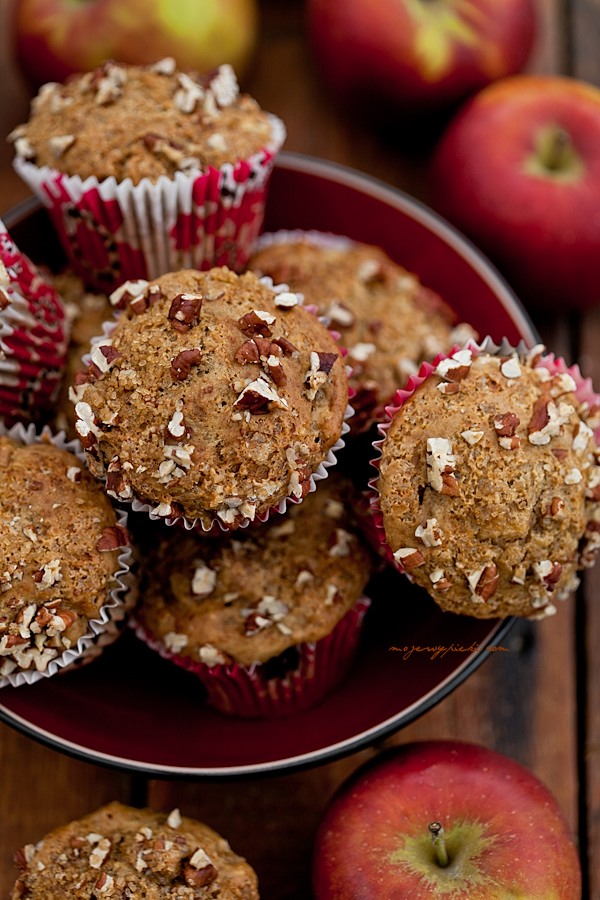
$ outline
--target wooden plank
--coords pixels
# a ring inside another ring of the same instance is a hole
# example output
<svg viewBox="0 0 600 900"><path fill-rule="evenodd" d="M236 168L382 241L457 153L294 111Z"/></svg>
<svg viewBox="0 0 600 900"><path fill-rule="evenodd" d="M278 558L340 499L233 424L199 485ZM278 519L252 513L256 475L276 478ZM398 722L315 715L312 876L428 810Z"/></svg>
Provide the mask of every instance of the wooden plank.
<svg viewBox="0 0 600 900"><path fill-rule="evenodd" d="M581 687L580 692L581 715L580 730L583 743L581 750L581 775L586 804L586 818L583 824L587 831L587 860L589 880L589 896L595 898L600 897L600 655L597 650L600 645L600 567L597 563L594 568L585 573L583 584L583 599L580 615L580 654L579 659ZM582 322L580 363L583 373L591 378L597 390L600 386L600 359L598 352L600 337L600 310L596 310L585 315Z"/></svg>
<svg viewBox="0 0 600 900"><path fill-rule="evenodd" d="M95 766L69 758L35 742L5 725L0 723L0 896L6 898L18 875L13 863L14 852L26 843L35 843L50 829L83 815L114 799L131 802L131 777L125 774L101 769Z"/></svg>

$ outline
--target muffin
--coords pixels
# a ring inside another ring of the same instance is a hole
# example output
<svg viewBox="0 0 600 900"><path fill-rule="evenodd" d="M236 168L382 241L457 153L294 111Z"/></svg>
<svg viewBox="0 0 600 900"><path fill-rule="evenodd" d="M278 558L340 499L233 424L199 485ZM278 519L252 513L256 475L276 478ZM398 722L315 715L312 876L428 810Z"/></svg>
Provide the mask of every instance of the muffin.
<svg viewBox="0 0 600 900"><path fill-rule="evenodd" d="M65 366L68 340L68 323L62 300L50 282L15 245L5 227L0 220L0 419L9 425L17 421L39 420L47 417L58 392Z"/></svg>
<svg viewBox="0 0 600 900"><path fill-rule="evenodd" d="M290 509L284 519L239 534L207 539L192 531L183 536L172 529L166 535L149 528L144 546L143 588L131 623L140 637L163 655L197 675L206 688L209 703L225 712L248 716L288 713L315 703L343 677L354 655L369 600L363 595L373 569L374 558L358 530L354 512L354 496L351 484L334 473L300 505Z"/></svg>
<svg viewBox="0 0 600 900"><path fill-rule="evenodd" d="M257 875L246 861L232 851L227 841L206 825L182 815L175 809L168 814L130 807L115 801L73 822L56 828L35 844L27 844L14 855L19 875L10 895L10 900L63 900L67 897L88 898L146 898L150 900L209 900L259 900Z"/></svg>
<svg viewBox="0 0 600 900"><path fill-rule="evenodd" d="M600 452L597 439L598 399L576 369L543 354L543 348L494 351L490 342L487 350L473 345L439 361L436 366L424 366L421 375L400 392L389 422L383 427L373 505L376 524L394 563L432 596L444 610L483 618L513 616L541 617L556 612L555 601L563 599L578 585L577 571L592 563L600 540Z"/></svg>
<svg viewBox="0 0 600 900"><path fill-rule="evenodd" d="M71 446L45 432L38 436L31 425L27 431L18 424L8 432L0 424L0 471L2 487L0 498L0 556L2 563L0 578L0 686L25 684L53 674L76 661L89 658L116 636L132 598L128 593L130 548L125 515L117 512Z"/></svg>
<svg viewBox="0 0 600 900"><path fill-rule="evenodd" d="M57 430L63 430L69 439L76 439L74 408L69 396L71 391L76 385L76 377L81 368L83 355L90 352L92 338L100 334L104 323L112 317L113 309L107 295L86 291L82 279L68 271L52 276L52 282L63 299L67 317L70 324L70 336L65 369L57 399L53 407L53 427Z"/></svg>
<svg viewBox="0 0 600 900"><path fill-rule="evenodd" d="M128 278L151 278L182 267L208 268L217 264L240 270L246 262L262 223L266 193L273 163L286 135L282 121L262 110L254 99L240 93L234 72L228 64L203 76L177 71L174 59L168 58L148 66L130 66L107 61L94 71L73 76L65 84L45 84L32 103L29 121L15 129L8 138L14 142L15 169L48 209L75 273L84 277L88 287L109 291Z"/></svg>
<svg viewBox="0 0 600 900"><path fill-rule="evenodd" d="M356 392L353 398L355 413L351 423L352 432L364 430L383 413L383 407L410 375L416 374L420 363L452 348L454 344L475 336L473 329L466 325L456 326L454 313L436 292L424 286L417 277L390 259L382 249L340 236L316 232L284 231L262 236L248 264L252 270L289 285L291 290L302 293L306 303L313 304L339 334L341 343L348 350L348 362L352 369L351 386Z"/></svg>
<svg viewBox="0 0 600 900"><path fill-rule="evenodd" d="M74 393L77 431L86 451L91 472L105 480L109 494L170 522L183 518L188 527L231 529L267 518L271 510L284 511L287 501L299 502L327 472L346 426L348 388L345 367L337 345L325 327L288 292L279 292L250 273L239 276L222 266L207 272L188 270L168 274L150 283L127 284L111 296L116 305L125 306L117 322L109 324L105 336L95 341L86 369Z"/></svg>

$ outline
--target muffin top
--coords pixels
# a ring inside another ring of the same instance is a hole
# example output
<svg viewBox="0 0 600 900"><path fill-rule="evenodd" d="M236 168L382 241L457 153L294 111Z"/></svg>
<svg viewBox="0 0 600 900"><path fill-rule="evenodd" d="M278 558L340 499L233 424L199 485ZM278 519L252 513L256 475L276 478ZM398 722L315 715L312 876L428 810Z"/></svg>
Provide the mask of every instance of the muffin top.
<svg viewBox="0 0 600 900"><path fill-rule="evenodd" d="M227 842L209 827L193 819L181 816L176 808L168 814L134 808L113 802L78 820L56 828L35 845L29 843L14 855L19 874L10 896L12 900L63 900L67 897L94 898L143 898L151 900L259 900L256 874L244 859L234 853Z"/></svg>
<svg viewBox="0 0 600 900"><path fill-rule="evenodd" d="M49 661L59 656L88 631L88 620L95 619L116 584L114 575L118 568L118 550L127 540L127 532L118 524L115 511L98 484L74 454L45 442L26 445L0 434L0 523L0 556L2 563L0 574L0 675L7 675L17 669L45 671Z"/></svg>
<svg viewBox="0 0 600 900"><path fill-rule="evenodd" d="M432 375L406 400L393 418L383 443L378 486L386 540L395 558L415 582L426 588L443 609L479 617L548 615L555 611L554 598L563 599L577 585L576 570L591 563L598 544L600 484L599 451L591 426L594 411L575 397L577 385L571 374L546 367L537 347L524 359L461 350L439 364Z"/></svg>
<svg viewBox="0 0 600 900"><path fill-rule="evenodd" d="M72 76L65 84L50 83L42 87L33 101L29 121L13 130L11 136L17 157L84 179L92 175L100 181L113 175L119 182L129 178L136 184L145 177L154 183L162 174L172 177L178 172L189 172L247 158L269 144L273 132L272 118L249 96L240 94L235 74L228 64L204 76L176 71L174 59L168 58L149 66L132 66L108 61L92 72Z"/></svg>
<svg viewBox="0 0 600 900"><path fill-rule="evenodd" d="M356 414L351 423L353 432L368 425L379 407L390 399L397 388L403 386L409 375L415 374L423 359L431 359L473 335L473 329L461 328L462 335L452 329L454 314L437 293L421 284L417 277L390 259L382 249L340 237L312 232L289 232L267 237L265 245L250 258L249 267L260 274L271 276L275 282L288 284L292 290L302 292L306 302L317 306L320 315L326 316L334 329L340 333L340 342L348 351L348 362L352 368L351 385L357 392L353 400Z"/></svg>
<svg viewBox="0 0 600 900"><path fill-rule="evenodd" d="M190 270L167 274L152 282L127 283L112 296L114 303L126 306L110 335L94 346L84 383L75 388L76 429L89 455L90 468L99 478L106 475L108 492L122 501L134 497L152 505L157 516L197 518L207 530L216 519L230 529L264 515L288 496L299 501L311 487L311 478L342 434L348 391L345 367L337 345L325 327L288 292L278 293L251 273L238 276L224 267L202 272Z"/></svg>
<svg viewBox="0 0 600 900"><path fill-rule="evenodd" d="M325 637L360 598L373 568L373 557L358 531L354 516L352 485L333 472L301 505L291 507L283 520L270 522L230 537L204 538L193 533L157 535L156 530L148 528L149 547L145 551L142 598L135 614L137 621L172 653L209 664L238 662L245 665L272 659L293 645Z"/></svg>

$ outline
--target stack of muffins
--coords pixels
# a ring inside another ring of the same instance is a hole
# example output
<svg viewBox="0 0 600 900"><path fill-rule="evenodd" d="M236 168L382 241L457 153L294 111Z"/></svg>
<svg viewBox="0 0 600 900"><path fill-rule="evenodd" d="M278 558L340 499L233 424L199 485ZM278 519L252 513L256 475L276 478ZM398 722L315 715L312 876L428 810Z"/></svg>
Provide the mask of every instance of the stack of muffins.
<svg viewBox="0 0 600 900"><path fill-rule="evenodd" d="M282 123L240 92L228 65L204 77L177 71L172 59L141 68L107 62L95 71L41 89L28 122L13 131L16 168L47 208L68 260L67 272L50 275L35 268L0 227L0 522L0 687L25 685L89 661L118 637L125 620L148 647L189 672L208 703L225 714L249 717L293 714L318 702L349 671L370 604L369 583L377 565L395 566L449 614L488 617L550 615L576 585L578 571L592 563L600 542L599 398L579 372L537 348L496 346L459 322L442 299L378 248L319 232L285 232L260 236L270 173L286 132ZM140 896L258 898L256 875L222 838L198 822L114 803L20 850L13 898L59 896L76 890L111 897L134 889ZM368 485L361 464L367 459L378 472ZM132 576L132 542L137 556L137 591Z"/></svg>
<svg viewBox="0 0 600 900"><path fill-rule="evenodd" d="M20 375L5 421L49 421L55 431L6 433L3 456L15 489L4 498L3 515L10 524L2 615L2 674L14 684L32 667L39 678L73 662L87 623L115 604L123 612L106 616L106 632L129 611L123 595L131 577L126 564L117 591L107 583L98 597L80 593L77 560L55 548L67 524L57 511L55 529L37 529L34 520L60 492L63 474L81 514L72 527L89 530L82 510L97 504L89 539L104 574L118 575L117 551L127 540L126 515L141 559L138 599L129 620L140 640L199 679L209 703L228 714L247 716L288 714L315 703L339 681L351 664L369 603L369 580L382 558L424 589L444 611L480 617L549 615L576 584L577 572L594 559L600 525L596 396L578 372L536 350L482 344L440 297L378 248L320 232L281 232L259 237L270 173L285 134L283 124L241 93L228 65L204 77L178 71L169 58L143 68L106 63L97 70L40 90L28 123L14 130L15 167L46 205L68 257L68 272L46 277L5 243L0 289L3 344L12 355L0 370L3 395ZM30 351L36 316L58 329L45 353ZM37 491L40 502L23 522L14 499L22 490ZM378 474L368 486L360 462L367 456ZM34 461L38 473L28 478L20 458ZM88 471L58 453L78 452ZM18 304L29 304L29 319L14 317ZM19 601L15 581L27 585L27 599ZM90 643L103 644L90 624Z"/></svg>

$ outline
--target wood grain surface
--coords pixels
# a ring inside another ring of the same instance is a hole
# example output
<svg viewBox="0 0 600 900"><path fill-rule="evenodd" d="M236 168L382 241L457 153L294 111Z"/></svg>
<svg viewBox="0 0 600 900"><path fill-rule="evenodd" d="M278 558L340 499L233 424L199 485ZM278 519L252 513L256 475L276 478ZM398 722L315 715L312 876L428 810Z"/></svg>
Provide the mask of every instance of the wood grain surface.
<svg viewBox="0 0 600 900"><path fill-rule="evenodd" d="M479 742L508 754L532 769L556 796L580 842L585 880L585 897L600 899L600 567L587 574L577 597L560 606L557 616L538 623L518 623L503 642L509 652L494 654L471 677L431 711L387 741L387 745L425 738L458 738ZM331 794L351 771L380 748L374 748L308 771L266 779L218 782L149 781L75 760L46 748L0 723L0 897L6 897L15 877L11 856L21 844L39 839L49 828L90 811L111 798L166 810L174 806L221 831L258 870L263 900L299 900L309 898L310 859L315 827ZM302 0L261 0L260 44L254 66L243 85L263 106L285 120L288 135L285 149L344 163L427 201L427 166L433 143L407 149L400 121L382 132L336 107L323 88L307 43ZM574 74L600 85L600 3L595 0L538 0L541 22L539 38L528 70L536 72ZM584 371L600 386L600 311L581 319L533 317L547 345L570 362L580 361ZM11 59L7 31L7 0L0 0L0 135L27 117L29 95ZM0 141L0 215L29 194L10 168L11 150Z"/></svg>

